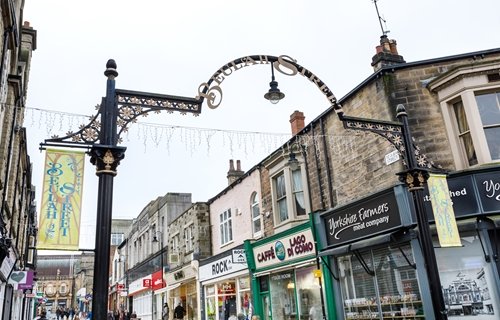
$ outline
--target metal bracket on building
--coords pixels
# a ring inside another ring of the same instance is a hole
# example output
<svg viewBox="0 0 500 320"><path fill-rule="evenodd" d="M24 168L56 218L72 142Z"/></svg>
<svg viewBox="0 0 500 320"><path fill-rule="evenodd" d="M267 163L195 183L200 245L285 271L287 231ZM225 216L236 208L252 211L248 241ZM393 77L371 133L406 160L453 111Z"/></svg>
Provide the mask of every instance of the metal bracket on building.
<svg viewBox="0 0 500 320"><path fill-rule="evenodd" d="M398 248L405 259L409 266L415 270L417 269L417 267L415 263L411 263L411 262L400 246L398 246Z"/></svg>
<svg viewBox="0 0 500 320"><path fill-rule="evenodd" d="M487 252L487 250L484 245L480 230L493 230L493 236L495 241L492 241L494 245L493 252L493 258L495 262L498 262L499 253L499 246L496 240L497 238L497 232L498 228L496 224L491 220L480 216L477 220L476 227L475 227L481 246L486 262L491 262L491 256Z"/></svg>
<svg viewBox="0 0 500 320"><path fill-rule="evenodd" d="M491 258L489 254L487 253L483 243L482 238L480 232L481 231L477 228L477 224L476 226L476 230L481 246L485 259L485 260L487 263L491 262Z"/></svg>
<svg viewBox="0 0 500 320"><path fill-rule="evenodd" d="M358 250L352 250L353 253L357 259L360 263L363 268L366 272L368 274L372 276L375 276L375 272L369 268L366 262L359 252Z"/></svg>
<svg viewBox="0 0 500 320"><path fill-rule="evenodd" d="M334 274L332 269L330 267L327 262L322 255L321 257L320 257L323 262L323 265L326 266L329 271L329 272L333 278L337 281L339 281L339 278Z"/></svg>

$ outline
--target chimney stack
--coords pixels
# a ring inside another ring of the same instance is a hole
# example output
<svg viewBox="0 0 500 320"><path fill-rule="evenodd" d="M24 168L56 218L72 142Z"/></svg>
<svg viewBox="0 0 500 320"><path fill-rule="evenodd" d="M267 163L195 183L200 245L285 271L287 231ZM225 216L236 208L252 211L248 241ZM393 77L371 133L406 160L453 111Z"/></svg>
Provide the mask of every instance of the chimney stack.
<svg viewBox="0 0 500 320"><path fill-rule="evenodd" d="M376 54L372 57L372 61L371 65L372 65L375 71L377 71L384 67L391 65L395 65L399 64L406 63L406 62L402 56L398 54L397 48L397 44L396 40L390 39L387 38L387 34L380 37L380 44L376 48Z"/></svg>
<svg viewBox="0 0 500 320"><path fill-rule="evenodd" d="M229 162L229 170L227 174L228 184L229 185L230 185L242 176L243 176L244 172L241 169L241 164L240 160L237 160L237 166L235 171L234 165L234 161L232 158Z"/></svg>
<svg viewBox="0 0 500 320"><path fill-rule="evenodd" d="M304 123L305 118L304 113L296 110L290 116L291 129L292 135L295 135L302 130L305 126L305 121Z"/></svg>

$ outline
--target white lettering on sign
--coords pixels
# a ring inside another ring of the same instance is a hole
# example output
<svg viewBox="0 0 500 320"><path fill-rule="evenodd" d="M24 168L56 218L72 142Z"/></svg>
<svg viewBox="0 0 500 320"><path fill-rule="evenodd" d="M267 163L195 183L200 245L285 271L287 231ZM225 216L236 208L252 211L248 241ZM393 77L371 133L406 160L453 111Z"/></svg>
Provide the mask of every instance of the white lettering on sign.
<svg viewBox="0 0 500 320"><path fill-rule="evenodd" d="M389 203L384 203L372 208L360 208L357 213L346 213L345 215L341 215L336 218L331 218L328 220L329 234L336 239L340 239L340 234L344 231L352 228L353 231L358 231L370 227L377 226L384 223L389 223L389 215L378 217L377 216L388 213L390 209ZM365 220L370 220L365 222Z"/></svg>
<svg viewBox="0 0 500 320"><path fill-rule="evenodd" d="M488 181L484 181L483 184L485 186L486 196L489 198L493 198L498 201L500 201L500 183L496 182L492 181L494 180L490 180Z"/></svg>
<svg viewBox="0 0 500 320"><path fill-rule="evenodd" d="M450 198L458 197L462 196L466 196L467 194L467 189L464 187L463 189L454 191L450 190L449 191ZM431 197L429 195L425 195L423 199L423 200L427 202L431 201Z"/></svg>

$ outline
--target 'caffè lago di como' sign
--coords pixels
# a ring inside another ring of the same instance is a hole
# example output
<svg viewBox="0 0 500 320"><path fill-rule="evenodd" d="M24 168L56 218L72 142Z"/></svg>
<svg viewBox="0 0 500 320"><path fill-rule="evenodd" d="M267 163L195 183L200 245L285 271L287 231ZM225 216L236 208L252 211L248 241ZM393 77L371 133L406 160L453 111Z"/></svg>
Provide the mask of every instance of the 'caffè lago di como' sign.
<svg viewBox="0 0 500 320"><path fill-rule="evenodd" d="M391 188L391 190L378 195L348 206L342 209L323 214L322 217L324 223L327 243L328 246L335 246L353 241L354 240L386 232L401 226L401 218L394 192Z"/></svg>

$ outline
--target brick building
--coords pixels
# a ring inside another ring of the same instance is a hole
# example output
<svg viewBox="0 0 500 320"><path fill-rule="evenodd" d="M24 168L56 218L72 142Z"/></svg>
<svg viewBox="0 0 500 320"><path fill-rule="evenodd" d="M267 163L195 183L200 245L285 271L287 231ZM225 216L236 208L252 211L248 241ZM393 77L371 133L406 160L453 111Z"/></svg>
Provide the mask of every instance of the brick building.
<svg viewBox="0 0 500 320"><path fill-rule="evenodd" d="M382 36L372 61L374 73L298 132L286 145L263 161L261 166L262 204L266 239L246 242L249 269L255 279L252 285L255 313L293 319L299 315L319 319L323 311L329 319L400 317L419 317L434 318L435 304L427 293L432 285L429 281L421 246L422 232L417 225L415 200L396 174L405 171L405 160L396 152L404 142L388 131L399 125L396 106L403 105L408 116L409 127L413 135L417 166L446 176L455 215L457 234L461 247L440 247L441 235L436 227L428 188L424 192L423 202L431 229L441 286L447 287L453 283L459 269L471 278L481 273L481 280L488 293L479 306L450 311L458 306L444 304L445 311L455 314L480 315L486 319L498 318L500 290L498 256L500 205L495 187L500 184L500 170L497 163L500 158L500 48L414 62L406 62L398 52L395 41ZM352 120L351 128L342 116L372 120L383 125L366 129L361 122ZM306 250L310 242L308 228L313 230L319 256ZM322 270L322 281L315 272L318 267ZM312 213L309 225L304 211ZM295 249L304 254L297 257Z"/></svg>

